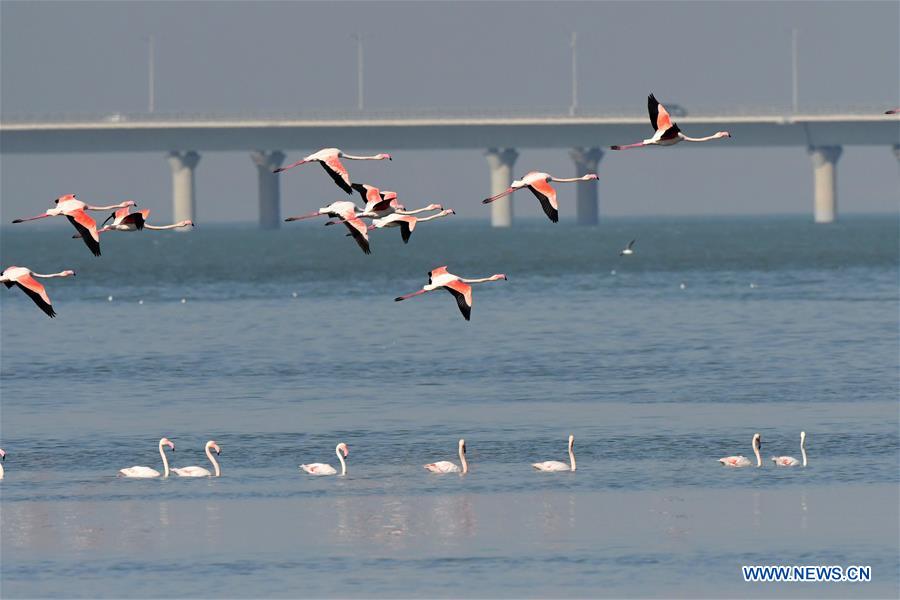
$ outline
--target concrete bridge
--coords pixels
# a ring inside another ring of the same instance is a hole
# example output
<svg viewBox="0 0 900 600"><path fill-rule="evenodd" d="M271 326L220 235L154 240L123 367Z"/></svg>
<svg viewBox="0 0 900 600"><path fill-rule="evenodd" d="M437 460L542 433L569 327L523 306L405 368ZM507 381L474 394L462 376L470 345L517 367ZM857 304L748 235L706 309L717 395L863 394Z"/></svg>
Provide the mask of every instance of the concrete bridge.
<svg viewBox="0 0 900 600"><path fill-rule="evenodd" d="M561 148L568 150L576 173L595 172L609 144L636 141L651 136L646 114L579 114L575 115L524 113L469 114L437 113L363 113L228 117L224 116L107 115L89 118L32 118L0 121L0 153L158 152L167 156L172 171L174 220L193 219L195 206L195 172L203 152L247 151L257 172L259 191L259 221L262 228L277 228L281 222L279 178L270 172L285 160L284 150L308 154L322 147L336 146L351 152L442 149L476 149L485 152L493 194L506 189L513 178L518 147ZM720 114L710 110L703 116L674 117L683 128L699 132L730 131L734 138L715 147L723 149L751 146L798 146L807 149L812 161L814 219L821 224L834 221L837 212L836 165L845 145L887 146L900 158L900 119L872 107L864 109L827 111L788 115L762 111L744 111L740 114ZM591 225L598 223L598 191L596 181L577 185L577 223ZM492 204L492 225L511 226L513 214L511 201L505 199Z"/></svg>

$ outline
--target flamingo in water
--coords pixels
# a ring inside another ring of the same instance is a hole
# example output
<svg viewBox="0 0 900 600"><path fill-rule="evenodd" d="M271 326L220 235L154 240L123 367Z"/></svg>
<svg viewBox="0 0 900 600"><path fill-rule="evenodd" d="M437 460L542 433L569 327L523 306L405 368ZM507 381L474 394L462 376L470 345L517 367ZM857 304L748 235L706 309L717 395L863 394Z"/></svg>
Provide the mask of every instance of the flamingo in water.
<svg viewBox="0 0 900 600"><path fill-rule="evenodd" d="M172 468L171 471L181 477L211 477L213 474L208 469L197 466L188 466L190 467ZM214 467L214 477L220 477L221 473L220 467L216 459L212 455L211 451L215 451L216 455L220 455L221 449L214 440L209 440L205 446L205 451L206 455Z"/></svg>
<svg viewBox="0 0 900 600"><path fill-rule="evenodd" d="M343 158L353 160L393 160L390 154L382 153L371 156L359 156L346 154L337 148L324 148L288 166L275 169L273 173L282 172L303 164L313 162L319 162L325 170L338 186L348 194L352 194L351 182L349 173L339 159Z"/></svg>
<svg viewBox="0 0 900 600"><path fill-rule="evenodd" d="M337 222L345 224L350 234L366 255L371 253L368 237L368 226L356 215L360 211L353 202L347 201L337 201L316 211L304 215L289 217L284 220L287 222L302 220L322 216L327 216L339 219Z"/></svg>
<svg viewBox="0 0 900 600"><path fill-rule="evenodd" d="M626 145L615 145L610 148L614 150L623 150L651 145L670 146L682 141L693 142L704 142L722 138L731 138L730 132L720 131L710 136L699 138L694 138L684 135L679 128L671 119L670 115L663 105L656 100L655 96L651 93L648 97L648 108L651 125L655 131L654 135L650 138L637 143Z"/></svg>
<svg viewBox="0 0 900 600"><path fill-rule="evenodd" d="M576 464L574 452L574 435L570 435L568 439L568 444L569 464L558 461L546 461L538 463L533 463L532 466L539 471L553 472L566 471L570 471L574 472L576 469Z"/></svg>
<svg viewBox="0 0 900 600"><path fill-rule="evenodd" d="M87 246L95 256L100 256L99 236L94 219L87 215L86 210L107 210L123 208L136 205L131 199L115 205L103 206L92 206L78 200L74 194L68 194L53 200L57 207L49 209L42 214L34 217L15 219L11 223L18 223L40 219L48 217L65 215L79 233Z"/></svg>
<svg viewBox="0 0 900 600"><path fill-rule="evenodd" d="M310 464L303 464L298 467L310 475L333 475L337 474L336 469L330 465L322 463L312 463ZM349 453L349 449L346 443L341 442L335 447L335 451L341 466L341 476L346 475L347 470L345 460Z"/></svg>
<svg viewBox="0 0 900 600"><path fill-rule="evenodd" d="M456 298L459 308L466 321L470 320L472 304L472 289L469 284L509 279L505 274L496 274L486 278L476 279L465 279L448 272L446 266L441 266L429 272L429 283L420 290L403 296L396 297L394 301L401 301L424 293L443 288Z"/></svg>
<svg viewBox="0 0 900 600"><path fill-rule="evenodd" d="M130 478L153 478L160 477L160 473L154 469L144 466L135 466L128 468L124 468L119 471L119 475ZM164 451L164 446L169 446L174 453L176 445L164 437L159 440L158 446L159 452L163 462L164 470L163 478L168 478L170 470L167 457Z"/></svg>
<svg viewBox="0 0 900 600"><path fill-rule="evenodd" d="M433 473L443 474L450 473L459 473L466 474L468 471L468 464L466 458L466 447L464 439L460 439L458 443L458 453L460 460L461 468L455 464L449 461L440 461L423 465L425 469Z"/></svg>
<svg viewBox="0 0 900 600"><path fill-rule="evenodd" d="M801 431L800 445L802 457L802 461L790 456L771 457L776 466L789 467L799 466L802 464L803 468L807 466L807 455L805 449L805 442L806 436L805 431Z"/></svg>
<svg viewBox="0 0 900 600"><path fill-rule="evenodd" d="M56 316L50 299L43 285L33 278L50 278L75 276L75 271L67 270L51 274L43 274L35 273L24 267L10 266L0 274L0 282L8 288L16 285L33 300L35 304L51 318Z"/></svg>
<svg viewBox="0 0 900 600"><path fill-rule="evenodd" d="M5 460L6 454L4 450L0 448L0 460L6 461ZM0 479L1 481L4 477L4 469L1 463L0 465Z"/></svg>
<svg viewBox="0 0 900 600"><path fill-rule="evenodd" d="M556 191L549 182L572 182L598 180L598 174L587 174L581 177L569 178L557 178L547 173L532 171L520 179L512 182L507 190L483 200L484 204L491 203L512 193L519 189L528 188L539 201L543 210L550 220L555 223L559 221L558 212L558 205Z"/></svg>
<svg viewBox="0 0 900 600"><path fill-rule="evenodd" d="M752 466L751 460L741 455L736 456L732 456L721 458L718 461L725 466L736 468L747 467ZM752 440L752 444L753 452L755 453L757 462L756 466L761 468L762 462L760 453L761 441L761 437L759 433L755 433Z"/></svg>

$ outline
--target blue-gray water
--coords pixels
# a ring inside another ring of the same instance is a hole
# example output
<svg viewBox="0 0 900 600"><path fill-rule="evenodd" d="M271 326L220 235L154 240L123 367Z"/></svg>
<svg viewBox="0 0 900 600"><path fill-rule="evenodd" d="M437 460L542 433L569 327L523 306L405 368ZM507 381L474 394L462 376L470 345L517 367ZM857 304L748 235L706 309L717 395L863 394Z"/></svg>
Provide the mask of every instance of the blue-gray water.
<svg viewBox="0 0 900 600"><path fill-rule="evenodd" d="M371 257L335 229L308 222L267 234L248 227L201 226L189 233L149 232L104 235L102 258L95 259L67 228L26 224L2 228L2 262L45 272L76 268L78 277L46 281L59 318L48 320L20 291L1 289L2 438L7 476L0 486L0 590L3 596L208 597L291 596L854 596L898 596L898 219L891 214L816 227L803 218L612 220L595 229L533 220L506 231L452 219L420 226L406 247L395 230L373 232ZM872 565L874 581L864 584L744 584L739 567L746 564ZM204 441L219 441L224 476L215 480L127 480L115 477L119 467L160 464L155 443L163 435L176 442L175 465L205 464ZM420 288L431 268L444 264L467 278L505 272L510 280L476 286L472 322L464 322L451 296L440 291L397 304L393 297ZM737 453L751 456L752 433L762 433L764 456L799 453L799 431L808 432L809 468L725 470L715 459ZM348 477L312 478L298 471L300 462L336 462L334 447L341 440L350 444ZM458 438L466 437L472 471L466 477L429 475L421 464L455 457ZM529 462L565 458L566 435L576 434L577 473L533 473ZM636 237L636 256L620 259L617 251Z"/></svg>

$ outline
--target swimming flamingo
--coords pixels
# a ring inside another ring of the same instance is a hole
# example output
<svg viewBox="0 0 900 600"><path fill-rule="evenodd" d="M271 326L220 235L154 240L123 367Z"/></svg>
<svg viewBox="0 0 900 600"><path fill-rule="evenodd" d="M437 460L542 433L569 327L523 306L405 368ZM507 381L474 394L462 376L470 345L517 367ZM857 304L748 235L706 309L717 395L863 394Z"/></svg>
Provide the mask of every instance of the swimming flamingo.
<svg viewBox="0 0 900 600"><path fill-rule="evenodd" d="M64 215L81 235L87 246L95 256L100 256L99 234L98 234L95 221L84 211L89 210L106 210L123 208L137 205L130 200L115 205L105 206L92 206L78 200L74 194L68 194L53 200L57 207L49 209L42 214L34 217L15 219L11 223L19 223L54 216Z"/></svg>
<svg viewBox="0 0 900 600"><path fill-rule="evenodd" d="M321 208L317 211L303 215L285 218L285 221L296 221L321 216L327 216L340 219L335 223L341 223L345 224L351 235L366 255L371 253L368 237L368 228L365 223L357 217L357 213L362 211L352 202L346 201L339 201Z"/></svg>
<svg viewBox="0 0 900 600"><path fill-rule="evenodd" d="M574 435L570 435L568 439L568 451L570 463L568 464L558 461L546 461L538 463L533 463L532 466L539 471L555 472L562 471L570 471L574 472L576 469L576 462L573 448L574 446Z"/></svg>
<svg viewBox="0 0 900 600"><path fill-rule="evenodd" d="M476 279L464 279L448 272L446 266L441 266L429 272L429 283L420 290L403 296L396 297L394 301L400 301L438 289L443 288L455 296L459 308L465 319L469 322L472 306L472 287L467 284L495 281L500 279L507 280L507 276L503 274L496 274L486 278Z"/></svg>
<svg viewBox="0 0 900 600"><path fill-rule="evenodd" d="M6 454L4 450L0 448L0 460L5 461ZM1 481L4 477L4 469L1 463L0 465L0 479Z"/></svg>
<svg viewBox="0 0 900 600"><path fill-rule="evenodd" d="M151 478L160 477L160 473L154 469L144 466L135 466L128 468L124 468L119 471L119 475L130 478ZM159 440L158 446L160 455L162 459L164 470L163 478L167 478L170 471L168 461L164 449L165 445L169 446L174 453L176 445L164 437Z"/></svg>
<svg viewBox="0 0 900 600"><path fill-rule="evenodd" d="M424 222L443 217L455 214L452 209L448 209L426 217L419 218L411 215L394 213L382 218L378 218L374 219L369 229L396 227L400 227L401 231L401 236L405 244L409 242L410 237L418 222Z"/></svg>
<svg viewBox="0 0 900 600"><path fill-rule="evenodd" d="M174 468L170 470L181 477L209 477L213 475L208 469L197 466L188 466L190 467ZM220 455L221 449L215 441L211 440L205 444L205 452L208 458L214 467L214 476L219 478L221 474L220 467L214 456L212 455L211 450L215 451L216 455Z"/></svg>
<svg viewBox="0 0 900 600"><path fill-rule="evenodd" d="M747 458L741 455L731 456L719 459L719 462L725 466L738 468L739 467L748 467L752 465L751 461ZM760 453L761 441L761 437L759 433L755 433L752 440L752 444L753 450L756 456L757 463L756 467L761 467L762 463Z"/></svg>
<svg viewBox="0 0 900 600"><path fill-rule="evenodd" d="M550 220L554 223L558 222L558 207L556 191L549 183L554 182L571 182L597 180L599 175L593 174L587 174L581 177L569 178L557 178L542 172L533 171L526 174L522 179L513 181L508 189L496 195L483 200L483 204L488 204L506 196L519 189L528 188L540 202L543 210Z"/></svg>
<svg viewBox="0 0 900 600"><path fill-rule="evenodd" d="M288 166L275 169L272 173L277 173L288 170L300 165L311 162L319 162L336 184L348 194L352 194L352 188L349 173L341 162L340 158L355 160L392 160L391 154L382 153L371 156L358 156L346 154L337 148L324 148Z"/></svg>
<svg viewBox="0 0 900 600"><path fill-rule="evenodd" d="M626 255L630 255L634 254L632 248L636 240L632 239L628 244L627 247L620 252L620 256Z"/></svg>
<svg viewBox="0 0 900 600"><path fill-rule="evenodd" d="M468 471L468 465L465 454L466 450L465 439L460 439L458 443L458 450L460 461L462 468L449 461L440 461L423 465L425 469L433 473L443 474L450 473L459 473L466 474Z"/></svg>
<svg viewBox="0 0 900 600"><path fill-rule="evenodd" d="M337 474L337 470L328 464L320 463L313 463L309 464L304 464L300 465L300 469L311 475L333 475ZM341 476L346 475L347 470L344 458L348 456L349 450L348 445L342 442L335 447L335 452L341 465Z"/></svg>
<svg viewBox="0 0 900 600"><path fill-rule="evenodd" d="M790 456L786 456L772 457L773 462L778 466L787 467L792 467L801 465L805 467L807 464L807 455L805 449L805 442L806 436L805 431L801 431L801 440L800 445L802 457L802 461Z"/></svg>
<svg viewBox="0 0 900 600"><path fill-rule="evenodd" d="M656 100L655 96L651 93L648 97L648 108L651 125L656 133L650 138L637 143L626 145L612 145L611 150L622 150L651 145L670 146L682 141L695 142L704 142L722 138L732 137L728 131L721 131L709 136L701 138L691 138L682 133L677 125L671 119L670 115L663 105Z"/></svg>
<svg viewBox="0 0 900 600"><path fill-rule="evenodd" d="M47 278L75 276L75 271L67 270L51 274L43 274L35 273L24 267L10 266L0 274L0 282L10 289L15 284L32 299L37 306L51 318L55 317L56 313L53 309L51 301L43 285L38 282L34 277Z"/></svg>

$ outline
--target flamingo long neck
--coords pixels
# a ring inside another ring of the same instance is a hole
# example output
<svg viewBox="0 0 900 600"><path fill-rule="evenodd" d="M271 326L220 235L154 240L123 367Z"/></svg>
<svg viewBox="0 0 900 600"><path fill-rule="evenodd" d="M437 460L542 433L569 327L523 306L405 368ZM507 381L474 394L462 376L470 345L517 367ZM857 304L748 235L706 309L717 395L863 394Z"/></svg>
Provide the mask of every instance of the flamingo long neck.
<svg viewBox="0 0 900 600"><path fill-rule="evenodd" d="M561 178L551 177L551 181L558 182L572 182L585 181L589 180L584 177L566 178Z"/></svg>
<svg viewBox="0 0 900 600"><path fill-rule="evenodd" d="M568 448L569 457L570 459L571 471L576 471L576 462L574 453L573 448L573 444L574 443L570 442Z"/></svg>
<svg viewBox="0 0 900 600"><path fill-rule="evenodd" d="M467 284L487 282L493 281L498 278L494 276L484 278L476 279L468 279L460 278L460 281Z"/></svg>
<svg viewBox="0 0 900 600"><path fill-rule="evenodd" d="M762 466L762 462L759 448L758 444L754 439L753 446L753 450L756 457L757 463L757 467L761 467Z"/></svg>
<svg viewBox="0 0 900 600"><path fill-rule="evenodd" d="M700 138L693 138L682 134L680 137L683 141L692 142L704 142L714 140L719 138L720 136L716 135L712 135Z"/></svg>
<svg viewBox="0 0 900 600"><path fill-rule="evenodd" d="M178 223L164 226L156 226L147 224L143 224L145 229L156 230L164 230L173 229L186 226L186 224Z"/></svg>
<svg viewBox="0 0 900 600"><path fill-rule="evenodd" d="M461 462L462 470L463 475L468 472L468 465L463 447L464 446L459 446L459 457Z"/></svg>
<svg viewBox="0 0 900 600"><path fill-rule="evenodd" d="M166 478L168 477L170 472L169 465L164 449L164 444L160 443L159 446L159 452L161 456L164 468L164 473L163 477Z"/></svg>
<svg viewBox="0 0 900 600"><path fill-rule="evenodd" d="M46 278L67 277L72 274L64 271L60 272L51 274L41 274L32 272L31 274L35 277Z"/></svg>
<svg viewBox="0 0 900 600"><path fill-rule="evenodd" d="M345 153L341 155L343 159L344 158L354 160L382 160L383 157L378 155L368 156L362 156L350 155Z"/></svg>
<svg viewBox="0 0 900 600"><path fill-rule="evenodd" d="M411 210L399 209L395 210L396 213L404 215L412 215L433 210L437 210L437 209L426 207L418 209Z"/></svg>
<svg viewBox="0 0 900 600"><path fill-rule="evenodd" d="M100 206L86 205L84 208L87 210L109 210L125 208L133 205L126 202L123 202L118 204L106 206Z"/></svg>
<svg viewBox="0 0 900 600"><path fill-rule="evenodd" d="M427 216L428 217L417 218L418 221L422 222L429 221L435 219L445 217L452 213L446 213L440 212L433 215Z"/></svg>
<svg viewBox="0 0 900 600"><path fill-rule="evenodd" d="M341 465L341 475L346 475L346 464L339 445L336 449L336 454L338 458Z"/></svg>
<svg viewBox="0 0 900 600"><path fill-rule="evenodd" d="M220 467L217 461L213 455L211 451L211 447L207 445L206 450L206 454L210 461L214 467L215 475L216 477L220 477Z"/></svg>
<svg viewBox="0 0 900 600"><path fill-rule="evenodd" d="M802 464L805 468L807 465L807 456L805 448L805 437L801 437L801 448L802 460Z"/></svg>
<svg viewBox="0 0 900 600"><path fill-rule="evenodd" d="M0 479L3 479L4 475L4 470L2 464L0 464Z"/></svg>

